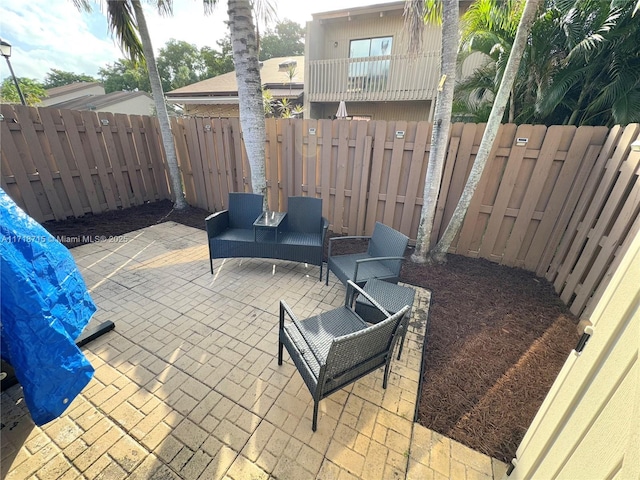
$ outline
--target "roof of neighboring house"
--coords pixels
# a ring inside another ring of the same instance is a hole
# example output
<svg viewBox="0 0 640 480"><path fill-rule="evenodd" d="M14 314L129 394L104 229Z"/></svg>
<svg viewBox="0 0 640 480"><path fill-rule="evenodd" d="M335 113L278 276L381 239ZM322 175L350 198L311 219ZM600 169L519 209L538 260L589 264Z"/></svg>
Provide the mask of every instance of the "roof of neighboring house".
<svg viewBox="0 0 640 480"><path fill-rule="evenodd" d="M46 90L47 96L48 98L52 98L58 96L65 95L74 92L78 92L79 95L83 90L94 87L102 85L98 82L74 82L74 83L52 88Z"/></svg>
<svg viewBox="0 0 640 480"><path fill-rule="evenodd" d="M290 97L290 89L297 96L302 92L304 81L304 56L272 58L263 62L260 71L261 79L264 87L269 89L277 99L281 96ZM228 103L237 103L237 84L235 71L213 77L166 93L167 98L180 103L177 99L193 99L193 97L210 97L214 96L227 97L235 97L235 102L230 99ZM295 69L295 75L290 85L287 72L290 65Z"/></svg>
<svg viewBox="0 0 640 480"><path fill-rule="evenodd" d="M60 109L85 110L97 110L113 104L120 103L140 96L144 96L151 98L146 92L134 92L118 91L103 95L90 95L72 99L50 106Z"/></svg>

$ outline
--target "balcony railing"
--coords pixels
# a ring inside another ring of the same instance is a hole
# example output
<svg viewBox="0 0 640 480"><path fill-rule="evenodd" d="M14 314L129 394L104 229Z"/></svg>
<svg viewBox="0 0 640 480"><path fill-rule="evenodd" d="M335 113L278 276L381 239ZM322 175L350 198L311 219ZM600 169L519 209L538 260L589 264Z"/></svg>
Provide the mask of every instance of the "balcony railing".
<svg viewBox="0 0 640 480"><path fill-rule="evenodd" d="M369 101L422 100L433 99L439 76L439 57L437 52L429 52L417 55L411 54L309 61L309 76L304 80L308 87L308 94L310 102Z"/></svg>

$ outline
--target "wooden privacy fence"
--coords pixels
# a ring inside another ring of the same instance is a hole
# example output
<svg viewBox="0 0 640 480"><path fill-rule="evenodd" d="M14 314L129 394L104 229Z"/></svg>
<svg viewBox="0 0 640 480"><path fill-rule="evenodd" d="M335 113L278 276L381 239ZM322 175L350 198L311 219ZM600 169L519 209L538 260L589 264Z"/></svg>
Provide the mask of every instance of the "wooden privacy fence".
<svg viewBox="0 0 640 480"><path fill-rule="evenodd" d="M449 251L526 269L548 278L575 314L589 313L614 271L629 242L639 231L640 185L638 181L640 154L630 150L630 144L639 137L640 126L633 124L623 128L556 126L502 125L488 163L460 233ZM305 195L323 198L323 211L333 232L355 235L369 234L378 220L397 229L415 240L423 199L424 181L429 158L431 125L425 122L267 119L266 162L267 192L270 209L285 210L288 195ZM163 152L155 118L39 109L2 105L2 187L38 221L100 212L170 197ZM174 118L172 124L187 202L211 212L226 208L228 191L251 191L250 172L238 119ZM453 124L433 232L442 234L455 208L476 155L485 126L481 124Z"/></svg>
<svg viewBox="0 0 640 480"><path fill-rule="evenodd" d="M0 122L0 142L2 154L2 188L35 219L41 222L81 216L87 213L95 214L155 201L170 198L168 179L164 163L164 152L159 136L157 119L147 116L72 111L1 104L0 108L3 118Z"/></svg>

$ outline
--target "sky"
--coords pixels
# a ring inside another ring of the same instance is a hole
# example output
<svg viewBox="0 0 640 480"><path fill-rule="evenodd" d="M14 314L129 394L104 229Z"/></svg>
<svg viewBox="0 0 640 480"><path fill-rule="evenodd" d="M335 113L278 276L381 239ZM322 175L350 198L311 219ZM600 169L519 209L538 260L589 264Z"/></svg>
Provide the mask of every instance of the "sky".
<svg viewBox="0 0 640 480"><path fill-rule="evenodd" d="M124 56L109 34L106 19L101 10L100 3L95 2L93 13L81 13L74 6L72 0L0 0L0 38L12 44L11 64L17 77L27 77L42 81L51 68L96 76L100 68ZM199 47L208 46L216 48L216 41L224 37L226 33L226 2L221 1L213 14L207 16L203 14L202 2L198 0L173 0L174 16L162 17L149 5L143 3L153 45L156 52L171 38L192 43ZM295 21L304 26L313 13L323 12L373 4L386 3L387 0L324 0L320 2L310 2L303 0L273 0L280 20L287 19ZM0 81L10 74L5 61L0 62Z"/></svg>

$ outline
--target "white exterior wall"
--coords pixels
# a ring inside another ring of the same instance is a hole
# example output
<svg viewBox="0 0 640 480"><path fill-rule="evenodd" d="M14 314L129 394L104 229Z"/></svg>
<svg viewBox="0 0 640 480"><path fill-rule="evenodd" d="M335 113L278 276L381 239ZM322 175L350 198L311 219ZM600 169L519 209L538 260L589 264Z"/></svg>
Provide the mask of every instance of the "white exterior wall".
<svg viewBox="0 0 640 480"><path fill-rule="evenodd" d="M640 235L636 235L590 319L592 325L586 328L592 335L581 353L572 352L534 419L517 451L514 470L504 478L509 480L534 479L578 479L583 480L600 479L640 480Z"/></svg>

